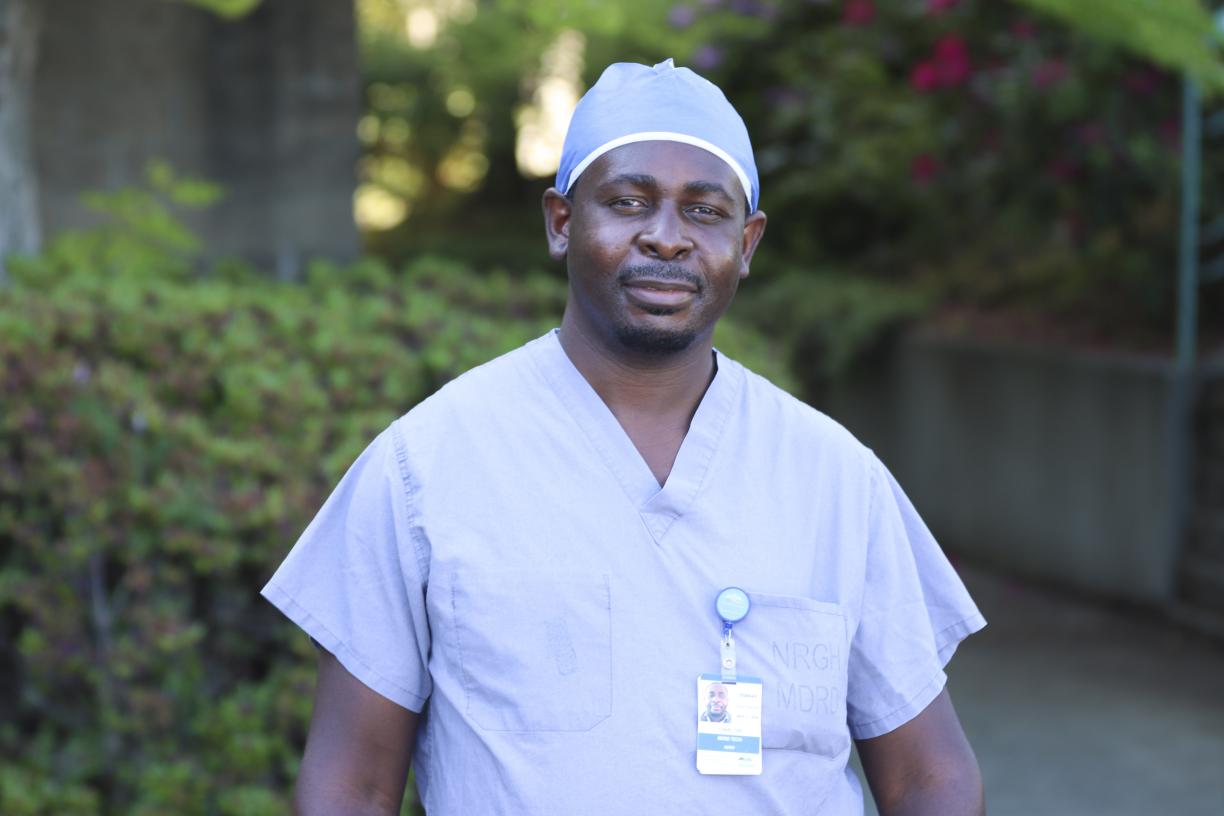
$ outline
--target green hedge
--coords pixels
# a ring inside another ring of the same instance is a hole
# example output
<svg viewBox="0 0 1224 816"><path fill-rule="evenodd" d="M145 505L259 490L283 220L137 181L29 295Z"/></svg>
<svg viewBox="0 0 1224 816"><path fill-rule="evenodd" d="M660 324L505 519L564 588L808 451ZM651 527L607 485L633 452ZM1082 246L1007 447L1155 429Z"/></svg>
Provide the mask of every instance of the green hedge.
<svg viewBox="0 0 1224 816"><path fill-rule="evenodd" d="M313 654L307 640L256 594L351 461L386 424L459 372L544 332L558 320L565 293L560 275L481 273L439 258L420 259L401 272L369 260L344 268L317 263L303 284L279 284L231 262L199 275L198 242L162 207L162 199L202 204L213 192L176 180L163 168L153 173L154 191L127 191L91 199L110 219L105 227L60 237L42 256L14 264L12 286L0 293L0 814L283 814L305 736L313 690ZM719 344L750 365L785 382L762 340L730 325Z"/></svg>

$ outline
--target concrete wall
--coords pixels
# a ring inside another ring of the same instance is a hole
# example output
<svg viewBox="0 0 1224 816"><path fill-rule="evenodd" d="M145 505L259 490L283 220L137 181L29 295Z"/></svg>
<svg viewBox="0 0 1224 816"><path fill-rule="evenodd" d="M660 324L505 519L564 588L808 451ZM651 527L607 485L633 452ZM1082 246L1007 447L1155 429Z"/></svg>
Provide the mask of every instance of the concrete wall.
<svg viewBox="0 0 1224 816"><path fill-rule="evenodd" d="M1191 609L1208 611L1216 617L1220 632L1224 635L1224 361L1217 361L1204 366L1201 371L1195 415L1195 443L1192 461L1194 477L1191 490L1193 502L1190 516L1188 544L1180 572L1179 595Z"/></svg>
<svg viewBox="0 0 1224 816"><path fill-rule="evenodd" d="M358 147L354 129L361 109L352 0L265 0L253 14L236 22L224 21L190 5L150 0L41 0L46 15L35 82L34 127L43 227L47 233L90 221L76 201L81 190L137 184L150 157L165 157L182 171L220 181L228 191L224 203L198 221L213 255L237 253L290 277L306 256L352 257L358 248L351 206Z"/></svg>
<svg viewBox="0 0 1224 816"><path fill-rule="evenodd" d="M907 337L889 358L858 377L835 387L823 409L872 446L889 466L948 550L1021 574L1099 594L1164 604L1174 601L1179 552L1174 544L1169 449L1171 368L1166 362L1099 354L981 345L926 334Z"/></svg>

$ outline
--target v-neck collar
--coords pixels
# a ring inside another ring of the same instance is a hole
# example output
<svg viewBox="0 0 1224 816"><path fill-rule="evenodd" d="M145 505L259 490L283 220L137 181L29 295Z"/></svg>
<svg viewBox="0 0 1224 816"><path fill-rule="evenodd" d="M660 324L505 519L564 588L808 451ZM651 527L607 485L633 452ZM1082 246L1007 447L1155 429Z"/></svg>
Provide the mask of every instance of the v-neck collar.
<svg viewBox="0 0 1224 816"><path fill-rule="evenodd" d="M662 487L616 417L569 358L560 343L557 329L535 342L537 367L619 483L656 543L660 543L673 522L687 511L696 498L707 477L710 465L742 387L744 374L742 368L715 350L716 372L693 417L666 482Z"/></svg>

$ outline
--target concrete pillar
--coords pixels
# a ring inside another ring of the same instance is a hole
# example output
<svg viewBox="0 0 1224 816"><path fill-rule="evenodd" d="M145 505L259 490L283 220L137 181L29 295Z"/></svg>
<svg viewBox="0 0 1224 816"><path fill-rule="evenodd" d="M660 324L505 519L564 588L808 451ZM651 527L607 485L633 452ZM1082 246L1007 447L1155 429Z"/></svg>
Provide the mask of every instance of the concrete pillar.
<svg viewBox="0 0 1224 816"><path fill-rule="evenodd" d="M355 255L359 246L350 208L358 149L354 128L361 109L353 3L333 0L265 0L251 16L228 22L190 5L148 0L40 0L47 16L35 84L36 167L43 186L41 216L47 232L88 223L91 217L76 203L81 190L139 184L145 164L153 157L165 157L180 171L222 183L228 194L221 204L195 221L213 257L237 254L285 277L296 277L305 258L322 256L343 260Z"/></svg>

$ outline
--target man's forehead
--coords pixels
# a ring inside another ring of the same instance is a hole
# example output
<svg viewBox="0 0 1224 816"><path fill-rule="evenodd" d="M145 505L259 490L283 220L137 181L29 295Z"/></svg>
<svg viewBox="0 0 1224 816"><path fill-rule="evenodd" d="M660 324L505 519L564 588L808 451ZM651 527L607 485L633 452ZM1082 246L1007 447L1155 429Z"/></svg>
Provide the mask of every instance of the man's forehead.
<svg viewBox="0 0 1224 816"><path fill-rule="evenodd" d="M666 187L686 187L693 191L721 194L731 200L740 200L744 196L734 170L718 157L698 147L680 143L664 141L645 141L622 146L608 152L592 163L584 175L592 189L616 183Z"/></svg>
<svg viewBox="0 0 1224 816"><path fill-rule="evenodd" d="M701 170L703 175L737 182L734 170L718 157L696 146L670 141L643 141L620 146L610 151L592 163L590 170L613 169L616 173L624 172L636 165L655 167L682 164Z"/></svg>

